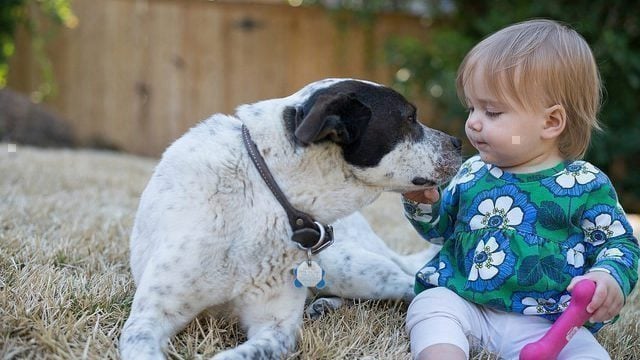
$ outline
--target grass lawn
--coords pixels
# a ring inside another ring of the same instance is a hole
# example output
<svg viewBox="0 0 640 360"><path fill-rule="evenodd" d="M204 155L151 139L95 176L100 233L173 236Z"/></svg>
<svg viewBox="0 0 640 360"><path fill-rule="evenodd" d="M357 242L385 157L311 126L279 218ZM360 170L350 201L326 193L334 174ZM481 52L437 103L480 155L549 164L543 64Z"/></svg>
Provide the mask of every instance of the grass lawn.
<svg viewBox="0 0 640 360"><path fill-rule="evenodd" d="M18 146L16 153L7 153L7 144L0 144L0 359L102 359L117 358L117 338L130 309L134 288L128 265L128 238L140 194L153 171L156 161L114 153L93 151L45 150ZM410 359L408 339L403 328L407 304L400 302L358 301L316 321L305 319L298 350L291 359ZM222 349L233 346L245 340L237 325L202 315L170 341L168 356L177 359L208 358ZM425 246L403 219L397 195L385 195L364 211L375 229L395 249L401 252L413 252ZM640 359L640 304L636 290L628 300L621 320L599 332L599 338L614 359ZM495 358L486 353L475 353L473 359Z"/></svg>

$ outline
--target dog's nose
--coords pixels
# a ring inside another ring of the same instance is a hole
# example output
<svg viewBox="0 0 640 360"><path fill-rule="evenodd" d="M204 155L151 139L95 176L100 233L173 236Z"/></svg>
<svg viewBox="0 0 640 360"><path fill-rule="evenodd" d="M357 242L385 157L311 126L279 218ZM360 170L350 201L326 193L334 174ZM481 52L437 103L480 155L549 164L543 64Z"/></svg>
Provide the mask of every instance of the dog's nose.
<svg viewBox="0 0 640 360"><path fill-rule="evenodd" d="M451 140L451 142L454 147L457 151L461 151L462 147L462 142L459 138L455 137L452 137Z"/></svg>
<svg viewBox="0 0 640 360"><path fill-rule="evenodd" d="M417 177L412 180L412 182L413 184L419 186L424 185L429 181L425 178L421 177Z"/></svg>

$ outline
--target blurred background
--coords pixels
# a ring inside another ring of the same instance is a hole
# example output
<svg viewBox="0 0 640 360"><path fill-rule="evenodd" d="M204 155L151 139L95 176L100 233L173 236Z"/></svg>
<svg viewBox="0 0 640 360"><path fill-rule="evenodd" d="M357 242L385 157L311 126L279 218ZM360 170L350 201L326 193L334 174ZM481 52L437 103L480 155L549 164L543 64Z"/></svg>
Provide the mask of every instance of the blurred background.
<svg viewBox="0 0 640 360"><path fill-rule="evenodd" d="M640 213L640 1L611 0L464 1L456 0L255 0L0 0L0 142L51 147L88 147L108 149L157 158L169 144L196 123L216 112L231 113L238 104L287 95L309 82L328 77L348 77L370 79L396 88L418 106L423 123L464 138L465 111L455 95L455 70L468 50L485 36L509 24L532 18L550 18L567 23L584 36L595 52L605 87L604 103L600 116L606 131L595 136L587 159L603 169L613 180L625 210ZM474 152L467 143L466 156Z"/></svg>

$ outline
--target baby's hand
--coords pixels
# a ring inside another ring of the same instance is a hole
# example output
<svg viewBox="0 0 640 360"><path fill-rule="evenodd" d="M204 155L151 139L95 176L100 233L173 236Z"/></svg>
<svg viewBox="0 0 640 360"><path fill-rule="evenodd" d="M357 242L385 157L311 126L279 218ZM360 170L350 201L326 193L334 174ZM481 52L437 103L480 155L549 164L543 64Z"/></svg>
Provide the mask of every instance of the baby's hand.
<svg viewBox="0 0 640 360"><path fill-rule="evenodd" d="M624 296L619 285L613 277L608 272L594 271L584 275L574 277L566 290L571 291L574 285L581 280L586 279L590 279L596 283L596 289L592 299L587 308L587 312L592 314L590 322L601 322L609 320L618 315L624 304Z"/></svg>
<svg viewBox="0 0 640 360"><path fill-rule="evenodd" d="M403 194L404 197L415 202L429 204L436 203L439 199L439 194L437 188L433 187L423 190L415 191L404 193Z"/></svg>

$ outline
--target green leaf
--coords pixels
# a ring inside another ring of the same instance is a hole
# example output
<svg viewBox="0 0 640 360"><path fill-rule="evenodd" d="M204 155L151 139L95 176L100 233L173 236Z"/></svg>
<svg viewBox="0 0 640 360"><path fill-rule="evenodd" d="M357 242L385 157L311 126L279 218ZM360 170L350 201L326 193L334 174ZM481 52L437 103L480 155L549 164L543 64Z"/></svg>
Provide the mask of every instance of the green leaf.
<svg viewBox="0 0 640 360"><path fill-rule="evenodd" d="M563 281L566 275L563 271L565 263L563 259L559 257L553 256L548 256L540 260L540 264L542 271L548 278L556 283L561 284Z"/></svg>
<svg viewBox="0 0 640 360"><path fill-rule="evenodd" d="M538 256L528 256L522 260L521 265L517 269L517 276L518 284L522 286L532 286L538 282L543 276L543 271Z"/></svg>
<svg viewBox="0 0 640 360"><path fill-rule="evenodd" d="M543 201L540 208L538 212L539 223L545 228L551 230L559 230L567 227L568 223L567 218L562 208L557 203L549 201Z"/></svg>

